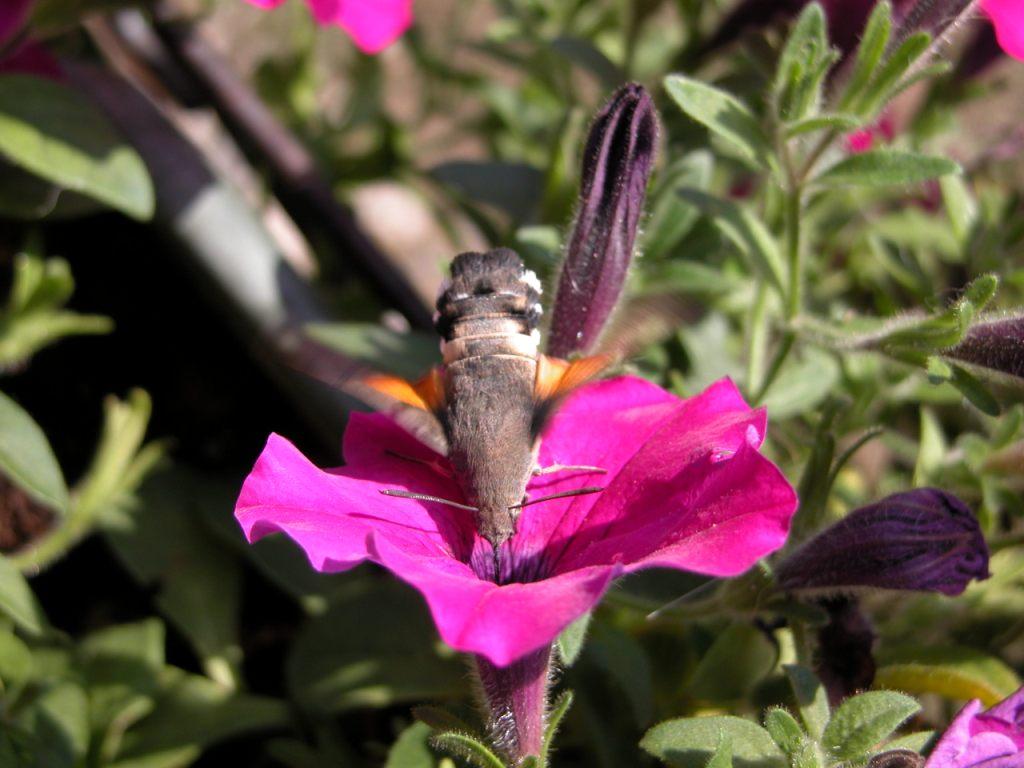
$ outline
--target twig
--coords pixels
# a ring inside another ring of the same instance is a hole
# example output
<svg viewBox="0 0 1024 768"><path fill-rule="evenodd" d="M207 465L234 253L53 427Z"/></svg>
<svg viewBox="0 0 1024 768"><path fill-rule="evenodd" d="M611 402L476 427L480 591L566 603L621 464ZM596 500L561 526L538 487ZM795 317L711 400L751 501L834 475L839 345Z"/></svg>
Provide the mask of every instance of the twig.
<svg viewBox="0 0 1024 768"><path fill-rule="evenodd" d="M184 70L200 85L241 147L260 165L265 165L270 171L275 191L285 208L301 227L321 230L338 251L348 257L363 276L416 327L431 328L431 313L407 280L399 264L377 248L359 228L350 213L336 198L330 183L318 169L312 156L293 134L276 118L249 85L236 74L221 55L211 47L191 24L175 21L172 5L164 2L157 4L154 13L157 20L155 31Z"/></svg>

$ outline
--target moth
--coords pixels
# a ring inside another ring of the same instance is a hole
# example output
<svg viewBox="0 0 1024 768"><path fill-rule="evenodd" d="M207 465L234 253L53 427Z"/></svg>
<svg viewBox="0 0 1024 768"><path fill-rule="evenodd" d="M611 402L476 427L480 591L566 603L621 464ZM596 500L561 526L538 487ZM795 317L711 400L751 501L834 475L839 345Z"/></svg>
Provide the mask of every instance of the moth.
<svg viewBox="0 0 1024 768"><path fill-rule="evenodd" d="M578 358L570 362L540 354L541 285L535 273L525 268L517 253L503 247L483 253L471 252L458 255L451 264L451 278L443 287L436 304L435 327L440 336L443 362L415 383L391 376L377 375L364 379L366 386L407 406L433 415L444 439L430 441L444 448L453 474L469 505L398 490L388 494L464 506L475 514L479 533L496 547L513 535L519 510L524 506L567 495L599 492L602 488L592 487L532 500L526 497L526 486L534 475L563 471L602 473L602 468L585 466L537 466L540 433L559 401L575 388L597 376L609 366L612 358L602 355Z"/></svg>
<svg viewBox="0 0 1024 768"><path fill-rule="evenodd" d="M441 338L442 363L416 382L379 374L350 377L348 390L369 404L388 409L403 426L447 457L446 466L438 469L452 474L468 503L400 490L383 491L391 495L464 507L474 513L479 533L496 548L512 536L522 507L569 495L601 492L599 485L533 499L526 497L527 483L537 474L571 471L599 475L605 470L590 466L537 466L539 442L544 426L565 396L608 369L615 356L601 355L562 359L594 346L620 295L629 266L657 138L657 116L650 95L635 82L620 88L594 119L584 149L578 210L559 279L549 343L561 358L540 353L541 283L514 251L506 248L460 254L452 261L450 280L443 286L436 304L435 327Z"/></svg>

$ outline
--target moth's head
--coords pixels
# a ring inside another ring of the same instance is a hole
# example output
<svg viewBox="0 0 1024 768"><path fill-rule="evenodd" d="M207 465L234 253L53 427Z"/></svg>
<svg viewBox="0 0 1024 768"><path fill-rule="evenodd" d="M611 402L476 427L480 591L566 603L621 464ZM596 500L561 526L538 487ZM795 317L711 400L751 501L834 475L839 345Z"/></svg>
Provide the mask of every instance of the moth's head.
<svg viewBox="0 0 1024 768"><path fill-rule="evenodd" d="M451 277L444 285L437 301L435 323L437 331L447 341L460 334L461 327L501 318L503 327L508 327L511 332L531 335L537 327L542 311L540 300L541 286L534 272L525 268L519 256L511 249L500 248L485 252L468 252L457 255L451 265Z"/></svg>

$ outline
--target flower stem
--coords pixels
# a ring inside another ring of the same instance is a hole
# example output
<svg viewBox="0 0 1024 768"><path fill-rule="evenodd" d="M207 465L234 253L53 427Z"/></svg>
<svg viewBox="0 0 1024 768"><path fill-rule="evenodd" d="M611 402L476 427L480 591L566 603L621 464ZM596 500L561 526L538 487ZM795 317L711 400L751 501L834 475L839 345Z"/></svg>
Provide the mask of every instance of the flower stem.
<svg viewBox="0 0 1024 768"><path fill-rule="evenodd" d="M486 715L493 744L503 753L511 766L518 766L525 757L542 754L553 645L549 645L522 658L505 667L498 667L479 655L474 659L487 710Z"/></svg>

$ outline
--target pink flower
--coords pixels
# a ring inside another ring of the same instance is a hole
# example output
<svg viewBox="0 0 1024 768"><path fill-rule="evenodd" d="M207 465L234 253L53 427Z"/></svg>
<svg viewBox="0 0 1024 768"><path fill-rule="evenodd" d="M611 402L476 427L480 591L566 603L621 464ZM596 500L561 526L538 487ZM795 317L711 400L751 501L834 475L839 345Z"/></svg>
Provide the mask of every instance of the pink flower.
<svg viewBox="0 0 1024 768"><path fill-rule="evenodd" d="M29 11L35 0L6 0L4 6L0 8L0 74L13 73L33 74L54 79L62 79L62 73L56 59L44 48L27 37L18 39L28 20Z"/></svg>
<svg viewBox="0 0 1024 768"><path fill-rule="evenodd" d="M1019 768L1024 765L1024 687L1011 696L990 709L979 713L981 702L976 699L968 703L958 714L934 748L926 763L924 768Z"/></svg>
<svg viewBox="0 0 1024 768"><path fill-rule="evenodd" d="M593 465L608 470L604 475L568 472L538 476L529 486L532 498L601 483L604 492L543 502L523 508L515 535L498 549L498 582L477 575L494 572L495 551L475 530L472 514L446 505L384 496L379 491L398 488L462 502L462 493L446 471L448 462L383 415L353 414L343 440L344 468L324 471L316 468L286 439L273 434L241 490L235 513L250 541L279 530L303 547L314 569L327 572L343 571L368 560L383 566L424 594L443 639L456 649L481 655L501 667L549 644L567 625L596 605L615 577L648 567L667 567L723 577L738 575L783 544L796 503L796 494L776 467L757 452L765 434L765 411L749 409L732 383L724 380L686 401L640 379L624 377L584 386L569 398L542 437L539 465Z"/></svg>
<svg viewBox="0 0 1024 768"><path fill-rule="evenodd" d="M1019 60L1024 60L1024 0L982 0L982 7L992 21L999 44L1006 53Z"/></svg>
<svg viewBox="0 0 1024 768"><path fill-rule="evenodd" d="M19 33L26 23L29 11L35 0L5 0L0 9L0 45L6 45L13 37Z"/></svg>
<svg viewBox="0 0 1024 768"><path fill-rule="evenodd" d="M306 0L317 22L321 24L337 24L345 30L364 53L373 54L380 52L402 35L412 22L412 0ZM247 0L253 4L266 9L275 8L285 0Z"/></svg>
<svg viewBox="0 0 1024 768"><path fill-rule="evenodd" d="M883 114L875 123L867 127L849 133L843 138L848 152L855 154L866 152L872 149L877 138L890 143L896 134L895 122L889 115Z"/></svg>

